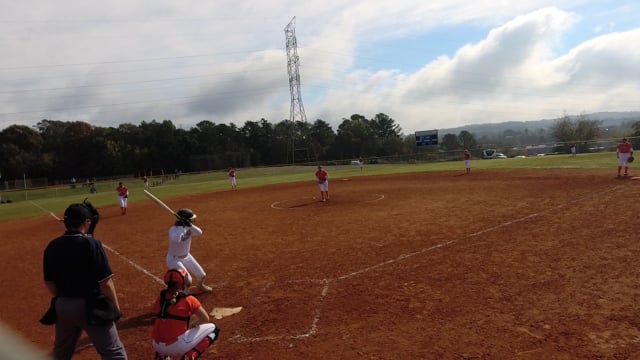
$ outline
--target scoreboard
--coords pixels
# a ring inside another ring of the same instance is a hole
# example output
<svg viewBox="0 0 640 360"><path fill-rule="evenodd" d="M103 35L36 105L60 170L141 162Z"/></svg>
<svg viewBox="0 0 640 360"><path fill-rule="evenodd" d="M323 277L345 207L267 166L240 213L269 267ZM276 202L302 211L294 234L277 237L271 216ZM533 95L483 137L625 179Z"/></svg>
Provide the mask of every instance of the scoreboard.
<svg viewBox="0 0 640 360"><path fill-rule="evenodd" d="M438 145L438 130L428 130L424 131L416 131L415 134L416 142L416 146L420 147L421 146L431 146Z"/></svg>

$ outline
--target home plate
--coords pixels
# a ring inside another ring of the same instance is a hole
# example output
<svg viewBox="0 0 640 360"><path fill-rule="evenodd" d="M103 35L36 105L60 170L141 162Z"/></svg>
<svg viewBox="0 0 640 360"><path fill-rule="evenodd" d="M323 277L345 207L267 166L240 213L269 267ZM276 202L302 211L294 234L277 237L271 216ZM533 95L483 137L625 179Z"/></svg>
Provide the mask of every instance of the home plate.
<svg viewBox="0 0 640 360"><path fill-rule="evenodd" d="M631 177L631 180L640 180L640 177L638 176L633 176L635 177Z"/></svg>
<svg viewBox="0 0 640 360"><path fill-rule="evenodd" d="M208 314L210 315L217 319L221 319L224 317L232 315L238 313L242 310L242 307L235 307L233 308L215 308Z"/></svg>

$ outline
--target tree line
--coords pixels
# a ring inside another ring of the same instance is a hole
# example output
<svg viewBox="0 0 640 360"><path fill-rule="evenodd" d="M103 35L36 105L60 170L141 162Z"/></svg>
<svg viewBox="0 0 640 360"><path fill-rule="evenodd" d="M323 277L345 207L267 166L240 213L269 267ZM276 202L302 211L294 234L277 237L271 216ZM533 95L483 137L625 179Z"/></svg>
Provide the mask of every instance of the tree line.
<svg viewBox="0 0 640 360"><path fill-rule="evenodd" d="M241 167L269 166L287 164L316 163L329 160L365 157L381 157L408 152L399 125L388 115L380 113L369 119L356 113L343 121L335 132L327 122L319 119L312 123L284 120L274 124L264 119L257 121L247 121L240 128L233 124L217 124L205 119L189 129L179 128L170 120L142 122L138 125L127 123L114 127L100 127L81 121L42 120L33 127L21 125L12 125L0 131L0 176L4 179L19 179L26 175L33 178L66 179L73 177L81 179L106 177L115 175L142 176L161 171L172 173L176 171L189 172Z"/></svg>
<svg viewBox="0 0 640 360"><path fill-rule="evenodd" d="M358 114L343 118L336 131L325 121L318 118L314 123L284 120L274 124L264 119L257 121L246 121L240 128L233 124L217 124L205 119L189 129L177 128L171 120L143 122L138 125L127 123L114 127L98 127L82 121L41 120L36 126L12 125L0 131L0 179L21 179L25 175L31 178L47 178L53 181L67 180L72 177L82 179L107 177L117 175L135 176L158 175L160 171L172 173L215 170L233 167L251 167L290 164L312 164L343 159L367 159L400 156L410 157L420 151L453 152L464 149L477 150L487 146L487 140L494 146L510 146L551 141L583 143L603 137L600 121L583 118L572 119L567 116L558 120L550 128L519 134L507 129L493 139L476 139L473 133L464 130L457 134L440 134L439 147L424 149L417 149L414 135L405 136L396 121L386 114L380 113L370 119ZM633 136L640 136L640 120L633 125Z"/></svg>

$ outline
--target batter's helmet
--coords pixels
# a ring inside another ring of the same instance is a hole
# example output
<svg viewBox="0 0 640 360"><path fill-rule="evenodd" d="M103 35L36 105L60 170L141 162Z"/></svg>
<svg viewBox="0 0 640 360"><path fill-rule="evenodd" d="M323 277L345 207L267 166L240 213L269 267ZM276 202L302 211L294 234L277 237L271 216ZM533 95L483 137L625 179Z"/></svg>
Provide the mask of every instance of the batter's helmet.
<svg viewBox="0 0 640 360"><path fill-rule="evenodd" d="M181 219L187 220L191 221L197 218L196 214L190 209L186 208L182 208L175 214Z"/></svg>
<svg viewBox="0 0 640 360"><path fill-rule="evenodd" d="M163 279L168 288L173 289L179 289L184 290L191 285L191 280L190 276L186 270L182 269L169 269L165 274Z"/></svg>

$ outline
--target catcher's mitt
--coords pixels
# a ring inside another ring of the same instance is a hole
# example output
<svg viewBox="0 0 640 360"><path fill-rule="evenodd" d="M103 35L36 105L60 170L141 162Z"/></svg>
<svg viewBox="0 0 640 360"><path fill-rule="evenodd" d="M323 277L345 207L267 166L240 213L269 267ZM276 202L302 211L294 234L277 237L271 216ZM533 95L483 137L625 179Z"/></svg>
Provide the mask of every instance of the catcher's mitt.
<svg viewBox="0 0 640 360"><path fill-rule="evenodd" d="M83 204L91 213L92 214L91 219L91 224L87 232L88 235L93 235L96 226L99 221L100 216L98 211L88 200L88 198L84 198Z"/></svg>
<svg viewBox="0 0 640 360"><path fill-rule="evenodd" d="M634 156L630 156L627 161L629 163L635 162L634 161Z"/></svg>

